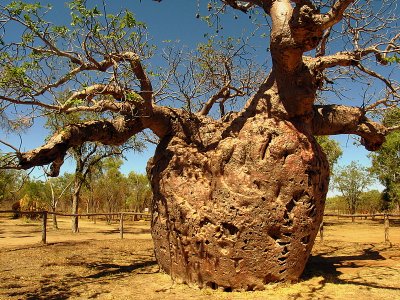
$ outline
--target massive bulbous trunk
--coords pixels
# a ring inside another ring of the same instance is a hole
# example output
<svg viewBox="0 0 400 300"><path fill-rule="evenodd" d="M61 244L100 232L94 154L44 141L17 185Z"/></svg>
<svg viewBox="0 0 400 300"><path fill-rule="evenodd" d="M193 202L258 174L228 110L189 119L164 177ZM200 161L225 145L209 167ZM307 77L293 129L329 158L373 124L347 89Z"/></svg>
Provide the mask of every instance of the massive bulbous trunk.
<svg viewBox="0 0 400 300"><path fill-rule="evenodd" d="M292 123L269 116L265 113L260 113L230 124L230 129L210 120L191 120L191 128L182 126L182 133L164 137L158 147L154 158L150 161L148 170L152 183L154 195L152 223L152 233L157 261L164 271L170 274L175 281L228 290L251 290L262 289L264 284L276 281L296 281L302 273L311 250L322 218L329 177L329 167L325 156L312 135L300 131ZM178 123L185 124L185 118L181 118Z"/></svg>

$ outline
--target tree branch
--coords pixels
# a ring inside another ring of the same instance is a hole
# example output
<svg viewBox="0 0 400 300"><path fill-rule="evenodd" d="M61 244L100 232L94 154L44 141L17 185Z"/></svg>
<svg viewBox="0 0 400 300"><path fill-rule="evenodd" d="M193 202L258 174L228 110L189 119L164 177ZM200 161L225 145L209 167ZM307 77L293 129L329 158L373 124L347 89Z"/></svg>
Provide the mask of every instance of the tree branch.
<svg viewBox="0 0 400 300"><path fill-rule="evenodd" d="M220 99L227 97L227 95L229 92L229 88L226 86L225 86L219 90L218 93L217 93L211 97L209 99L203 106L201 110L199 111L199 115L203 115L204 116L208 114L214 104Z"/></svg>
<svg viewBox="0 0 400 300"><path fill-rule="evenodd" d="M387 128L387 131L390 132L397 131L395 130L400 130L400 125L395 125L397 126L394 126Z"/></svg>
<svg viewBox="0 0 400 300"><path fill-rule="evenodd" d="M319 70L321 71L327 68L330 68L338 66L345 66L358 65L359 61L364 57L372 53L376 54L382 52L374 47L370 47L362 50L338 52L338 53L332 55L322 56L314 58L306 57L305 59L310 68L315 70Z"/></svg>
<svg viewBox="0 0 400 300"><path fill-rule="evenodd" d="M325 56L326 51L326 47L328 40L329 37L331 32L331 28L330 28L325 31L324 32L320 42L319 45L316 50L316 55L314 56L318 57Z"/></svg>
<svg viewBox="0 0 400 300"><path fill-rule="evenodd" d="M18 149L14 146L6 142L7 141L0 140L0 143L5 144L3 145L7 146L12 149L17 153L21 152L18 150L20 149Z"/></svg>
<svg viewBox="0 0 400 300"><path fill-rule="evenodd" d="M348 134L354 134L361 137L361 142L367 150L372 151L378 150L385 140L385 136L387 133L387 128L380 124L370 120L365 116L365 112L362 108L337 105L316 105L314 108L314 115L312 123L312 131L314 135L325 135Z"/></svg>
<svg viewBox="0 0 400 300"><path fill-rule="evenodd" d="M2 95L0 95L0 99L14 104L32 105L36 106L52 110L58 110L62 107L57 105L52 105L44 103L39 101L34 100L30 100L24 101L26 100L20 100L12 98Z"/></svg>
<svg viewBox="0 0 400 300"><path fill-rule="evenodd" d="M350 4L351 4L356 0L337 0L332 6L330 10L325 14L318 14L314 16L315 23L320 25L322 30L324 30L330 28L339 22L343 17L344 12Z"/></svg>
<svg viewBox="0 0 400 300"><path fill-rule="evenodd" d="M360 64L361 63L357 64L357 68L364 72L365 73L382 81L391 91L395 97L400 98L400 95L398 94L396 89L390 81L378 73L369 69Z"/></svg>
<svg viewBox="0 0 400 300"><path fill-rule="evenodd" d="M102 121L91 121L83 123L69 125L59 132L55 134L48 140L46 144L33 150L23 153L16 153L17 161L13 161L7 166L2 167L21 169L28 169L36 166L40 166L52 163L51 170L51 176L57 176L68 149L72 147L81 145L86 142L99 142L106 145L120 145L127 141L132 136L145 128L139 118L128 120L120 118L112 121L100 120Z"/></svg>
<svg viewBox="0 0 400 300"><path fill-rule="evenodd" d="M6 7L2 5L0 5L0 7L8 13L7 18L18 23L32 32L49 47L50 51L54 51L57 55L58 56L66 57L67 58L72 62L78 64L83 64L82 60L77 56L72 54L71 53L66 51L62 51L56 46L48 39L46 38L45 34L44 34L36 29L33 25L26 22L21 18L16 16ZM2 14L3 16L7 16L3 13Z"/></svg>
<svg viewBox="0 0 400 300"><path fill-rule="evenodd" d="M108 111L117 112L123 115L131 115L134 108L140 108L144 106L144 99L134 91L123 89L117 85L107 84L109 85L101 84L95 84L74 93L66 100L64 105L58 109L62 112L69 113L80 111L86 111L99 112ZM94 101L93 98L100 95L110 95L115 99L124 102L117 102L110 100L106 100ZM93 102L93 105L89 106L77 106L71 107L75 100L85 100L88 102Z"/></svg>
<svg viewBox="0 0 400 300"><path fill-rule="evenodd" d="M243 1L231 0L222 0L222 2L237 10L239 10L246 13L247 12L254 6L258 6L264 9L266 12L269 11L271 5L273 1L274 0L247 0Z"/></svg>
<svg viewBox="0 0 400 300"><path fill-rule="evenodd" d="M133 108L143 108L145 102L143 98L134 91L123 89L115 85L95 84L74 93L65 101L64 105L52 105L34 100L20 100L0 95L0 98L10 103L22 105L30 105L44 108L50 110L61 112L69 114L81 111L88 112L100 112L109 111L119 113L122 115L132 115ZM111 95L115 99L124 102L118 102L110 100L106 100L92 101L95 96ZM93 102L93 105L89 106L81 105L73 106L74 100L85 100L89 102Z"/></svg>
<svg viewBox="0 0 400 300"><path fill-rule="evenodd" d="M33 95L35 97L43 94L47 91L52 88L58 87L70 80L74 76L83 71L96 71L105 72L111 67L118 63L125 61L129 62L132 70L139 81L141 90L141 95L146 101L150 105L153 95L153 91L151 83L149 79L144 70L139 57L136 53L127 51L122 53L112 53L103 58L105 59L98 62L91 58L90 63L86 63L82 61L79 61L80 65L69 72L62 77L58 81L49 84L45 86L39 91ZM59 54L53 50L49 50L37 48L34 48L34 51L41 52L50 52L56 55Z"/></svg>
<svg viewBox="0 0 400 300"><path fill-rule="evenodd" d="M146 104L150 109L153 102L153 90L151 82L148 77L142 65L139 57L136 53L132 52L125 52L119 55L111 55L112 58L116 60L120 59L129 61L132 69L134 73L140 82L141 92L140 94L145 101Z"/></svg>

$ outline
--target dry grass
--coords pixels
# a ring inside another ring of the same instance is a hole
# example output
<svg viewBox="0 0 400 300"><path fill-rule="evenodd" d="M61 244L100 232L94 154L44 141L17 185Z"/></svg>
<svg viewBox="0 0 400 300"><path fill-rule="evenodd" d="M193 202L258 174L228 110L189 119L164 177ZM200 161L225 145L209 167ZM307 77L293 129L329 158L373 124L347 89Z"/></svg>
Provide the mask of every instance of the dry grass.
<svg viewBox="0 0 400 300"><path fill-rule="evenodd" d="M391 227L390 232L392 246L383 243L383 225L378 222L362 221L352 224L348 222L337 224L337 219L331 218L326 220L325 239L323 243L317 240L309 263L300 282L296 284L270 284L261 292L229 293L207 289L201 290L173 283L167 275L159 272L153 255L148 223L144 222L126 224L127 233L124 240L119 239L118 224L107 225L103 222L93 224L86 220L81 220L81 231L77 236L69 233L69 219L60 219L61 230L50 230L48 235L49 245L39 245L40 235L40 227L38 222L27 222L0 218L0 299L161 299L165 300L186 299L391 299L400 299L400 227Z"/></svg>

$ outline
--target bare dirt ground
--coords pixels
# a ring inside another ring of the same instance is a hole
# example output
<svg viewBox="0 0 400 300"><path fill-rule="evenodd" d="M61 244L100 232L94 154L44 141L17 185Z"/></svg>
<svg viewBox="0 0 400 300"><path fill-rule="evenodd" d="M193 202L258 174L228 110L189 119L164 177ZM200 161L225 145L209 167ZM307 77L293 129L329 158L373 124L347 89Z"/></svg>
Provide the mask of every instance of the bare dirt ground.
<svg viewBox="0 0 400 300"><path fill-rule="evenodd" d="M323 243L318 237L313 252L303 276L297 284L280 283L267 285L265 291L257 292L225 292L207 289L201 290L172 282L169 276L160 272L154 259L148 221L129 222L125 225L126 233L122 241L119 237L117 223L106 225L104 221L94 223L85 219L80 220L80 233L75 235L69 232L70 220L65 218L59 220L61 229L54 231L49 223L48 244L43 246L38 242L41 238L40 222L15 220L0 216L0 299L160 299L167 300L190 299L384 299L394 300L400 298L400 224L392 222L390 230L391 245L384 243L384 232L382 223L377 221L359 220L353 224L348 221L329 218L325 220L326 224Z"/></svg>

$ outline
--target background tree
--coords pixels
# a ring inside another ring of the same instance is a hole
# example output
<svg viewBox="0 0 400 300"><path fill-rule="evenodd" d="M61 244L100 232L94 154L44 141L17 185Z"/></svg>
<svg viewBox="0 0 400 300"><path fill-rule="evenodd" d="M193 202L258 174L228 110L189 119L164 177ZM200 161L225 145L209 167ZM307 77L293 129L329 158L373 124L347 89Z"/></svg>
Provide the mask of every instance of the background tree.
<svg viewBox="0 0 400 300"><path fill-rule="evenodd" d="M136 142L135 138L131 138L121 146L104 146L98 143L86 143L72 147L68 151L71 156L74 160L76 164L75 169L73 187L72 208L71 213L75 215L79 213L79 204L81 200L81 191L84 184L89 184L88 179L93 170L100 167L100 164L103 159L110 157L122 156L124 151L131 150L139 150L142 145ZM93 113L86 115L78 112L65 115L60 115L55 113L47 115L47 121L46 126L50 129L53 134L69 125L79 123L89 119L89 118L98 119L100 115ZM72 232L76 234L79 230L79 220L78 216L72 216ZM61 100L57 100L65 103L65 96Z"/></svg>
<svg viewBox="0 0 400 300"><path fill-rule="evenodd" d="M20 192L20 207L21 211L29 211L36 212L46 210L49 208L51 199L50 193L50 189L46 188L46 184L43 181L27 178L24 182ZM40 218L40 214L29 214L28 217L32 219Z"/></svg>
<svg viewBox="0 0 400 300"><path fill-rule="evenodd" d="M327 136L319 136L315 138L319 144L322 148L327 156L330 168L330 173L333 174L334 167L338 160L342 155L342 150L338 142L332 139L331 139Z"/></svg>
<svg viewBox="0 0 400 300"><path fill-rule="evenodd" d="M385 186L384 197L386 201L385 208L386 210L395 208L400 209L400 139L400 133L398 130L387 135L386 140L383 144L380 150L375 153L371 153L372 163L371 171L376 174L380 182ZM400 109L399 107L386 111L383 123L389 126L400 126Z"/></svg>
<svg viewBox="0 0 400 300"><path fill-rule="evenodd" d="M49 186L51 194L51 201L50 205L51 209L54 214L52 214L52 218L53 228L58 230L57 216L55 213L57 209L57 207L61 199L66 195L71 188L73 181L72 177L71 179L69 175L70 174L63 174L65 175L55 178L47 178L46 183Z"/></svg>
<svg viewBox="0 0 400 300"><path fill-rule="evenodd" d="M210 0L204 18L220 30L221 15L229 9L266 16L269 25L265 27L272 67L260 84L251 91L242 79L241 66L248 66L249 57L213 43L216 49L226 55L209 54L209 48L199 49L199 66L190 70L189 74L209 74L204 81L185 80L186 73L166 72L167 77L152 75L151 70L144 65L153 52L146 39L145 28L129 11L114 15L107 13L106 8L88 7L83 0L70 1L71 25L55 26L46 20L47 7L19 2L0 5L0 17L5 33L14 23L23 33L20 38L4 39L1 49L0 98L4 121L11 122L8 111L16 106L28 119L54 111L61 115L79 112L100 114L99 118L66 126L36 149L24 153L13 147L13 152L1 157L3 167L25 169L38 165L52 164L51 175L57 175L68 150L92 141L108 145L121 145L133 136L149 129L160 139L155 153L147 168L153 191L152 212L152 233L157 261L175 280L228 289L262 289L267 282L283 280L296 281L302 272L313 245L322 218L329 177L329 163L314 137L319 135L356 134L367 150L378 150L388 133L395 129L370 118L371 112L398 105L399 98L396 76L400 37L394 1L345 0L327 1L293 0ZM207 87L200 110L195 110L190 95L195 94L197 82ZM344 92L338 84L344 78L352 81L356 94ZM71 90L69 98L63 104L57 101L56 92ZM232 112L226 110L241 94L245 103ZM327 91L330 102L324 106L317 103L321 91ZM178 93L184 97L180 103L172 101ZM214 107L218 104L221 109L217 119ZM355 97L349 107L348 95ZM213 59L220 62L212 65Z"/></svg>
<svg viewBox="0 0 400 300"><path fill-rule="evenodd" d="M335 173L334 178L335 188L340 192L342 196L346 201L348 208L349 214L355 214L358 207L359 207L361 199L361 195L364 191L372 182L372 180L367 168L362 167L361 165L354 161L351 161L350 165L339 168ZM354 216L352 220L354 223Z"/></svg>
<svg viewBox="0 0 400 300"><path fill-rule="evenodd" d="M7 210L11 208L12 204L18 200L18 193L22 185L23 178L22 173L15 170L0 170L0 207Z"/></svg>
<svg viewBox="0 0 400 300"><path fill-rule="evenodd" d="M360 199L360 209L363 213L372 214L382 211L384 208L383 202L382 193L377 190L369 190L371 191L364 192L361 194Z"/></svg>
<svg viewBox="0 0 400 300"><path fill-rule="evenodd" d="M327 212L331 212L339 214L343 214L348 212L348 207L346 201L343 197L339 195L335 195L326 199L326 208L325 208Z"/></svg>
<svg viewBox="0 0 400 300"><path fill-rule="evenodd" d="M373 214L382 211L383 207L383 200L381 192L377 190L369 190L371 191L362 192L360 195L360 199L358 207L358 211L367 214ZM337 195L332 197L327 198L326 209L328 211L334 212L340 214L349 213L349 207L348 200L344 197L340 195Z"/></svg>
<svg viewBox="0 0 400 300"><path fill-rule="evenodd" d="M133 171L128 174L127 183L128 181L128 196L126 202L130 210L137 212L143 212L145 208L150 208L152 195L151 190L150 183L146 175L134 173Z"/></svg>
<svg viewBox="0 0 400 300"><path fill-rule="evenodd" d="M99 206L103 208L103 212L110 213L121 211L126 209L126 199L128 195L128 186L126 178L119 170L122 164L122 160L118 158L107 158L102 164L102 169L103 175L94 183L94 197L102 204ZM111 222L111 217L108 217L108 222Z"/></svg>

